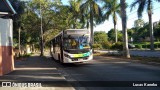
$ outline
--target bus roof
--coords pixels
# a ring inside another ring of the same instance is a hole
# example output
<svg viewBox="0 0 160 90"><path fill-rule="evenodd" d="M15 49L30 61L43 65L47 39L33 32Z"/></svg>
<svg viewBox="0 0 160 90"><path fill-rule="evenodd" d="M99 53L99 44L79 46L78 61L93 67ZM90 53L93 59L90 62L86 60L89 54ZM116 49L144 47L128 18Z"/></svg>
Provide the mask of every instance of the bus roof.
<svg viewBox="0 0 160 90"><path fill-rule="evenodd" d="M55 39L58 36L63 33L63 31L65 32L65 31L76 31L76 30L79 31L80 30L80 31L83 31L83 30L86 31L86 30L89 31L88 29L67 29L60 32L52 40ZM72 34L75 34L75 33L72 33ZM70 33L71 34L71 33ZM78 33L77 34L78 34Z"/></svg>
<svg viewBox="0 0 160 90"><path fill-rule="evenodd" d="M65 29L68 30L89 30L87 29Z"/></svg>
<svg viewBox="0 0 160 90"><path fill-rule="evenodd" d="M68 29L64 31L64 34L71 35L78 35L89 34L91 32L87 29Z"/></svg>

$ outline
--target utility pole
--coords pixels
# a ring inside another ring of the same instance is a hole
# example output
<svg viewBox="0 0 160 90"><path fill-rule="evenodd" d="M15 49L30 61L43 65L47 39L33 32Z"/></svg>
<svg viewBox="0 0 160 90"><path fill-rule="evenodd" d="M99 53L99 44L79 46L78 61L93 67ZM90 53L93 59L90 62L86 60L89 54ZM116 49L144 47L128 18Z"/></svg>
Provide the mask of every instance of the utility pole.
<svg viewBox="0 0 160 90"><path fill-rule="evenodd" d="M43 56L44 54L44 50L43 37L43 33L42 20L42 15L41 2L40 3L40 13L41 25L41 36L40 34L41 38L41 44L40 42L41 46L41 52L40 56Z"/></svg>

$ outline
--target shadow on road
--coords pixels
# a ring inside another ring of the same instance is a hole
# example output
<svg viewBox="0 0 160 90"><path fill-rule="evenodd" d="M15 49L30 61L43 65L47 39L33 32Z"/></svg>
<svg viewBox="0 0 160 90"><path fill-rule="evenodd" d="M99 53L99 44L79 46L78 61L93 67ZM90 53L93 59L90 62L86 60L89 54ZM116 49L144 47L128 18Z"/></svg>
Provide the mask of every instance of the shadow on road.
<svg viewBox="0 0 160 90"><path fill-rule="evenodd" d="M27 60L17 61L15 63L15 69L14 71L10 73L0 77L0 81L13 81L11 80L20 81L62 81L60 80L64 81L65 79L65 78L61 76L61 75L58 71L55 65L54 66L54 61L48 59L44 57L36 56L32 56L26 59Z"/></svg>
<svg viewBox="0 0 160 90"><path fill-rule="evenodd" d="M92 63L88 62L74 63L62 63L58 60L55 60L55 59L51 57L50 59L54 61L53 62L59 66L60 67L66 68L69 67L76 67L74 68L78 67L76 68L81 67L82 67L90 65L92 65Z"/></svg>

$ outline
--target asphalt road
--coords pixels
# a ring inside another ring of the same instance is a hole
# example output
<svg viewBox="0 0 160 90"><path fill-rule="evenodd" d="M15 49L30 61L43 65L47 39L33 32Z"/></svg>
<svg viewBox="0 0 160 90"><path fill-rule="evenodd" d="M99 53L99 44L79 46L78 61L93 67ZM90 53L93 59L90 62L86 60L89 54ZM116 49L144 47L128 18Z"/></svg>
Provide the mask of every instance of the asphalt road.
<svg viewBox="0 0 160 90"><path fill-rule="evenodd" d="M144 50L130 50L130 54L132 55L139 56L152 57L160 57L160 51L156 51Z"/></svg>
<svg viewBox="0 0 160 90"><path fill-rule="evenodd" d="M159 59L160 55L160 51L157 50L157 51L143 50L130 50L130 55L138 56L149 57L158 57ZM103 53L108 53L115 54L119 54L118 51L114 50L109 50L111 51L105 50L95 50L95 51Z"/></svg>
<svg viewBox="0 0 160 90"><path fill-rule="evenodd" d="M95 57L94 60L91 61L86 63L76 64L65 64L63 65L55 61L56 66L58 71L64 76L67 81L71 81L70 83L78 90L160 90L160 66L155 66L137 63L138 62L131 62L117 59L108 57L102 57L98 56L100 57ZM159 87L129 87L134 85L138 83L139 84L150 83L154 83L159 85ZM154 81L159 81L158 83ZM136 81L140 81L141 82L136 82ZM148 82L148 81L152 81L153 82ZM120 86L121 87L116 87L116 86Z"/></svg>
<svg viewBox="0 0 160 90"><path fill-rule="evenodd" d="M73 64L61 64L58 62L54 60L47 53L45 54L48 59L44 57L40 57L37 55L32 56L25 60L21 61L17 61L15 64L15 71L12 72L1 77L0 76L0 81L33 81L37 81L42 82L42 86L46 86L43 88L21 88L17 89L17 88L13 89L5 88L0 88L0 90L53 90L84 90L160 90L160 70L160 66L156 66L138 63L136 60L132 61L122 60L124 59L119 59L111 57L94 57L94 60L85 63ZM133 87L133 85L141 85L145 83L150 84L157 84L159 87L142 87L144 86L137 87Z"/></svg>

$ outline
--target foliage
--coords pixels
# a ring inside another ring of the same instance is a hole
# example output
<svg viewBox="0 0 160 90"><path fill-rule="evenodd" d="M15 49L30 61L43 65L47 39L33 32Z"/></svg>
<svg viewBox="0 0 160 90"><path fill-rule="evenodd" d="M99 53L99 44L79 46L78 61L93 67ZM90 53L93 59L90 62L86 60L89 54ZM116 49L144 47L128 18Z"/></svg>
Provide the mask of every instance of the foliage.
<svg viewBox="0 0 160 90"><path fill-rule="evenodd" d="M130 39L133 38L133 33L134 35L135 31L132 27L132 29L128 29L127 31L129 40Z"/></svg>
<svg viewBox="0 0 160 90"><path fill-rule="evenodd" d="M108 40L113 41L115 41L115 36L114 29L110 29L112 30L108 31L107 36L108 34ZM117 33L118 41L122 41L122 32L121 32L117 30Z"/></svg>
<svg viewBox="0 0 160 90"><path fill-rule="evenodd" d="M69 5L62 5L62 4L61 0L33 0L27 3L25 3L19 0L10 0L13 7L16 11L17 13L14 17L13 15L14 25L14 33L13 31L14 39L14 46L17 46L18 40L18 30L20 27L21 31L21 45L31 44L35 44L39 45L40 37L40 32L41 26L40 9L41 9L42 17L42 25L43 29L44 43L46 43L50 41L58 33L62 30L64 30L70 28L89 28L89 24L92 29L94 25L102 23L105 19L108 19L111 15L114 23L116 26L117 16L120 12L120 4L116 2L118 1L116 0L102 0L100 1L96 0L71 0L69 1ZM94 35L94 41L98 44L93 45L98 48L103 48L107 49L111 48L118 49L120 48L120 44L119 42L112 45L111 44L108 40L113 42L114 40L115 42L115 31L116 30L112 29L107 34L104 32L95 32ZM145 22L141 19L139 19L135 21L135 27L127 30L129 37L128 36L129 40L132 36L134 40L135 41L140 41L141 38L144 41L146 37L149 37L149 23L145 24ZM159 24L154 27L154 34L157 41L159 41L160 39L160 24ZM123 37L122 31L117 31L117 33L118 41L122 41L122 35ZM101 1L107 1L104 4L103 8L100 7L99 2L101 3ZM140 48L149 47L148 43L146 47L144 43L144 45L138 46L136 47ZM102 10L106 11L102 14ZM139 25L143 25L143 27L139 27ZM155 44L155 46L159 46L159 44ZM138 2L141 0L135 0ZM133 6L133 7L136 3L135 1ZM142 0L145 1L150 1L148 0ZM93 32L93 29L90 30ZM103 14L105 15L103 16L101 15ZM41 8L40 7L41 4Z"/></svg>
<svg viewBox="0 0 160 90"><path fill-rule="evenodd" d="M149 28L149 24L145 22L144 23L143 27L136 27L129 29L128 28L128 33L129 39L132 37L134 41L134 42L138 42L140 41L143 42L148 40L145 38L150 37L149 33L149 29L147 28ZM160 21L156 26L155 24L153 28L154 30L154 36L155 40L159 41L160 39Z"/></svg>
<svg viewBox="0 0 160 90"><path fill-rule="evenodd" d="M149 29L148 31L149 24L146 23L143 27L133 28L129 30L128 35L129 33L129 38L131 38L131 36L134 40L134 42L141 41L145 41L146 38L149 37Z"/></svg>
<svg viewBox="0 0 160 90"><path fill-rule="evenodd" d="M134 44L136 48L141 49L149 49L150 47L150 42L139 42L135 43L132 44ZM160 48L160 42L154 42L155 49L156 48Z"/></svg>
<svg viewBox="0 0 160 90"><path fill-rule="evenodd" d="M138 19L134 21L134 26L135 28L139 28L143 27L145 22L144 21L143 19Z"/></svg>
<svg viewBox="0 0 160 90"><path fill-rule="evenodd" d="M14 28L13 26L13 31L14 45L15 43L17 47L18 43L17 45L18 42L18 29L21 28L22 24L22 20L21 22L22 16L21 18L22 15L25 11L25 3L23 1L15 0L9 0L14 9L15 9L16 13L12 18L13 20L13 24Z"/></svg>
<svg viewBox="0 0 160 90"><path fill-rule="evenodd" d="M145 8L148 14L149 22L149 26L150 36L151 48L149 49L154 50L154 38L153 34L152 21L153 5L153 1L160 2L160 0L135 0L131 5L131 10L132 10L134 6L135 8L136 4L140 5L138 7L137 13L139 18L143 17L142 16L142 14L144 10Z"/></svg>
<svg viewBox="0 0 160 90"><path fill-rule="evenodd" d="M111 48L111 49L120 50L120 51L123 50L123 43L121 42L116 42L118 43L114 43Z"/></svg>
<svg viewBox="0 0 160 90"><path fill-rule="evenodd" d="M72 22L71 28L75 28L73 29L77 28L81 28L82 26L82 24L80 24L80 18L83 18L81 17L82 15L81 11L80 6L82 2L81 0L70 0L69 3L70 4L69 7L70 12L68 13L72 13L71 16L72 20L71 18Z"/></svg>
<svg viewBox="0 0 160 90"><path fill-rule="evenodd" d="M114 26L114 32L115 36L114 39L115 37L115 42L119 41L118 40L117 35L116 24L117 26L117 20L118 16L117 18L118 14L120 17L120 3L119 5L118 0L103 0L105 4L104 3L103 9L107 10L106 11L104 15L105 20L106 19L109 19L110 16L112 16L112 18Z"/></svg>
<svg viewBox="0 0 160 90"><path fill-rule="evenodd" d="M110 42L106 41L101 43L103 44L102 45L103 49L110 49L112 45Z"/></svg>
<svg viewBox="0 0 160 90"><path fill-rule="evenodd" d="M22 13L21 23L22 21L22 26L23 32L29 37L23 38L26 39L24 43L28 43L30 44L35 43L39 44L40 38L39 40L40 36L41 21L40 18L40 9L41 9L42 17L42 26L44 38L44 43L48 42L58 33L62 30L65 30L66 28L70 28L71 24L72 17L71 16L72 13L68 13L69 11L69 10L68 6L63 6L61 3L61 1L53 1L53 2L50 0L32 0L32 1L27 3L26 10L26 11L23 15ZM40 7L41 4L41 8Z"/></svg>
<svg viewBox="0 0 160 90"><path fill-rule="evenodd" d="M98 31L94 32L94 42L99 44L103 44L101 43L108 41L107 38L107 34L103 31Z"/></svg>
<svg viewBox="0 0 160 90"><path fill-rule="evenodd" d="M93 44L93 48L96 49L102 49L102 45L100 44Z"/></svg>
<svg viewBox="0 0 160 90"><path fill-rule="evenodd" d="M154 26L154 35L157 41L159 41L160 39L160 23L159 21L158 25Z"/></svg>
<svg viewBox="0 0 160 90"><path fill-rule="evenodd" d="M90 23L91 35L91 42L93 45L94 41L94 35L93 30L94 32L93 27L95 22L95 24L99 24L103 21L102 12L100 6L101 5L98 5L97 1L99 0L85 0L80 7L82 14L82 19L81 19L84 24L88 24L86 25L88 29L89 27L88 28L89 24L87 23ZM86 21L85 19L90 19Z"/></svg>
<svg viewBox="0 0 160 90"><path fill-rule="evenodd" d="M137 47L135 48L142 49L142 45L140 44L134 46Z"/></svg>

